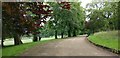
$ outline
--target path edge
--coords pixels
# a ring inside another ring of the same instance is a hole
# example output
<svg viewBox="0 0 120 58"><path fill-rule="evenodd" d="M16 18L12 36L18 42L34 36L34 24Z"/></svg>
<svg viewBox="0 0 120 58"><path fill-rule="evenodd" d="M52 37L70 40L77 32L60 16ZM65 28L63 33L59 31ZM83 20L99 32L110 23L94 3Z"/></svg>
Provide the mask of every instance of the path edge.
<svg viewBox="0 0 120 58"><path fill-rule="evenodd" d="M95 43L91 41L90 41L88 37L86 37L87 41L96 46L106 50L116 54L119 55L120 55L120 50L111 49L111 48L100 45Z"/></svg>

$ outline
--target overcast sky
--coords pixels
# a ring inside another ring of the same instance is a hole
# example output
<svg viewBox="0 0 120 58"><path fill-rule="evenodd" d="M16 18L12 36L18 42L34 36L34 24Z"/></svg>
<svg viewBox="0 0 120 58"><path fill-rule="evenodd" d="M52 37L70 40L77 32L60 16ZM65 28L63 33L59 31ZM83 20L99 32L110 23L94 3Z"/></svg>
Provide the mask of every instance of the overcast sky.
<svg viewBox="0 0 120 58"><path fill-rule="evenodd" d="M86 8L87 3L91 3L93 1L91 0L79 0L82 2L81 5L83 8ZM91 19L87 18L84 20L88 21ZM86 14L87 14L87 13L86 12Z"/></svg>
<svg viewBox="0 0 120 58"><path fill-rule="evenodd" d="M87 3L91 3L93 1L91 0L79 0L82 2L81 6L85 8L87 4Z"/></svg>

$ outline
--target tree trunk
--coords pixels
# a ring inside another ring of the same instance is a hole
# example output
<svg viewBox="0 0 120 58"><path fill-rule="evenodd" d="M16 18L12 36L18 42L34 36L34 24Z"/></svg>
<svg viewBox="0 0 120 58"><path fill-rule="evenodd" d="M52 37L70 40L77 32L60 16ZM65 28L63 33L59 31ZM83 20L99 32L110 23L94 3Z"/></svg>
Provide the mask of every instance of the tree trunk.
<svg viewBox="0 0 120 58"><path fill-rule="evenodd" d="M71 30L69 28L68 33L68 37L71 37Z"/></svg>
<svg viewBox="0 0 120 58"><path fill-rule="evenodd" d="M76 30L73 30L73 37L78 36L76 34Z"/></svg>
<svg viewBox="0 0 120 58"><path fill-rule="evenodd" d="M33 41L33 42L37 42L38 40L37 36L35 35L34 34Z"/></svg>
<svg viewBox="0 0 120 58"><path fill-rule="evenodd" d="M62 31L61 34L61 38L63 38L64 33Z"/></svg>
<svg viewBox="0 0 120 58"><path fill-rule="evenodd" d="M57 30L55 30L55 39L59 39L57 37Z"/></svg>
<svg viewBox="0 0 120 58"><path fill-rule="evenodd" d="M2 38L1 41L1 46L4 47L3 41L4 43L4 38Z"/></svg>
<svg viewBox="0 0 120 58"><path fill-rule="evenodd" d="M41 36L39 36L39 42L41 40Z"/></svg>
<svg viewBox="0 0 120 58"><path fill-rule="evenodd" d="M18 45L22 44L22 42L20 37L21 36L17 34L15 35L14 36L14 45Z"/></svg>

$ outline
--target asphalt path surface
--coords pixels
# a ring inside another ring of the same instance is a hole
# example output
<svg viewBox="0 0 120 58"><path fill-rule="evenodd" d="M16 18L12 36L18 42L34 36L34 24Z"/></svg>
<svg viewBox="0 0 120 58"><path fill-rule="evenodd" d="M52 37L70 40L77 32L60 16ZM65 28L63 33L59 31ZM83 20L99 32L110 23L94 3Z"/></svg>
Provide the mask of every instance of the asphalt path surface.
<svg viewBox="0 0 120 58"><path fill-rule="evenodd" d="M96 46L90 43L85 36L79 36L77 37L73 37L60 40L53 41L48 43L37 45L34 47L27 50L19 56L117 56L117 54L115 54L106 50Z"/></svg>

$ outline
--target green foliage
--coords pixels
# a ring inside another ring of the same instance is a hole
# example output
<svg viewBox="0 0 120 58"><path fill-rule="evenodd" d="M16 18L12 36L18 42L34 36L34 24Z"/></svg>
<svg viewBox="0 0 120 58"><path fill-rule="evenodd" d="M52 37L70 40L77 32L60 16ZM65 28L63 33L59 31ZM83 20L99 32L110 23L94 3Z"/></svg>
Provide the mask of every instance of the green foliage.
<svg viewBox="0 0 120 58"><path fill-rule="evenodd" d="M41 31L41 35L40 33L41 37L47 37L54 36L54 30L48 25L50 25L49 21L50 22L49 20L48 24L47 22L44 27L39 31ZM51 22L51 24L52 24L52 23Z"/></svg>
<svg viewBox="0 0 120 58"><path fill-rule="evenodd" d="M50 4L52 3L49 4L53 7L53 18L52 19L48 21L48 26L53 29L59 31L57 32L62 33L66 34L69 29L71 32L74 32L75 29L75 32L80 31L82 28L83 30L83 24L85 16L84 10L81 6L80 8L80 3L71 2L70 5L71 6L69 10L61 8L60 9L60 5L58 3L54 3Z"/></svg>
<svg viewBox="0 0 120 58"><path fill-rule="evenodd" d="M29 2L4 2L2 5L3 10L2 11L3 15L2 20L3 18L3 27L4 25L3 30L3 39L9 38L10 37L14 37L15 40L16 38L15 43L19 43L17 42L20 41L20 36L24 35L28 34L26 35L32 34L36 36L41 32L40 31L40 30L46 22L46 18L50 17L51 15L51 11L53 10L51 10L49 5L45 3L41 2L31 2L33 3ZM36 38L38 37L34 37ZM16 36L17 35L19 36Z"/></svg>
<svg viewBox="0 0 120 58"><path fill-rule="evenodd" d="M88 8L86 12L90 14L87 15L87 18L91 19L86 23L87 30L88 28L90 32L91 30L93 33L96 32L103 30L118 30L118 14L117 13L118 9L117 11L118 7L118 3L116 2L101 2L103 3L100 2L98 3L91 3L87 5Z"/></svg>
<svg viewBox="0 0 120 58"><path fill-rule="evenodd" d="M58 34L62 33L66 34L69 29L71 32L75 32L80 31L82 28L83 30L83 24L85 17L84 9L79 5L82 3L73 2L75 3L71 2L70 5L70 9L66 9L61 7L62 4L56 3L57 2L53 2L43 3L49 5L50 7L53 11L51 12L52 14L53 15L49 17L52 17L48 20L47 25L44 25L44 28L42 28L38 26L41 22L40 20L42 16L43 18L44 16L44 14L38 14L40 15L36 14L40 12L37 12L39 8L37 4L41 4L41 2L39 3L16 3L16 4L16 5L20 5L15 7L17 8L18 9L18 13L16 12L17 13L14 12L14 14L14 15L10 15L12 11L13 12L12 10L8 12L6 11L9 10L9 2L7 6L8 8L7 9L3 7L3 19L7 19L5 20L7 21L3 20L3 24L4 28L2 28L6 31L3 32L4 36L2 37L11 37L13 36L13 32L15 33L21 33L22 35L38 33L40 32L46 36L49 35L53 35L53 32L56 31L57 31ZM14 28L18 28L13 25L17 25L15 24L12 22L11 22L12 20L6 20L10 18L11 19L13 18L11 17L17 17L13 19L18 20L18 24L20 24L20 25L16 32L14 32L13 26ZM15 3L10 3L12 4L10 4L13 9L15 9L14 11L16 10L15 8L12 7L14 7ZM34 23L37 22L38 24L38 25ZM80 32L76 33L78 34ZM16 13L17 15L15 15ZM20 19L17 19L18 18ZM7 27L8 26L10 27Z"/></svg>
<svg viewBox="0 0 120 58"><path fill-rule="evenodd" d="M22 31L20 27L21 27L20 23L19 22L20 17L19 16L19 11L17 12L15 11L19 9L18 8L19 2L18 4L14 3L6 3L8 2L2 4L2 19L3 25L2 23L3 27L2 26L3 30L2 28L3 33L2 31L3 35L4 36L2 36L4 40L6 36L8 38L9 37L13 37L13 35L17 33L22 34L22 32L20 31ZM14 7L15 7L15 8L14 9Z"/></svg>
<svg viewBox="0 0 120 58"><path fill-rule="evenodd" d="M85 19L85 15L84 8L83 8L79 5L82 3L76 3L78 2L74 3L76 2L72 3L71 10L72 14L71 12L72 19L70 24L72 24L73 28L73 30L75 30L79 31L80 30L81 32L84 27L84 23L83 23Z"/></svg>

